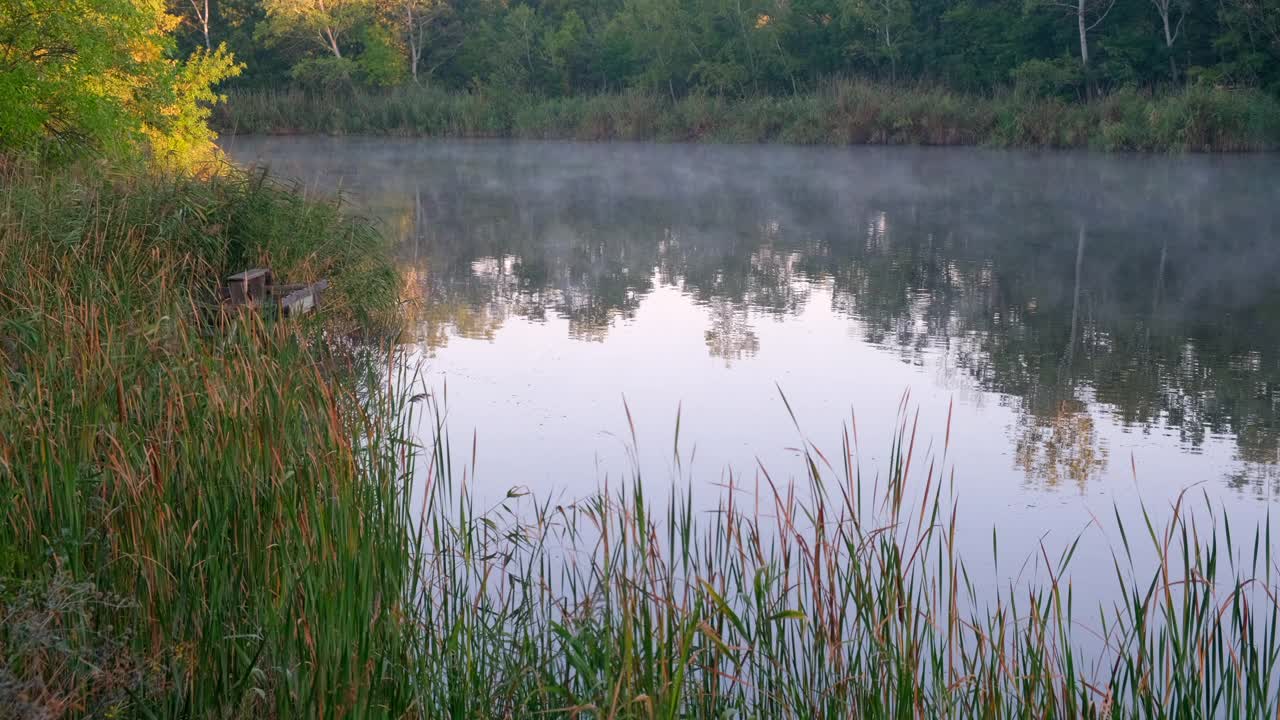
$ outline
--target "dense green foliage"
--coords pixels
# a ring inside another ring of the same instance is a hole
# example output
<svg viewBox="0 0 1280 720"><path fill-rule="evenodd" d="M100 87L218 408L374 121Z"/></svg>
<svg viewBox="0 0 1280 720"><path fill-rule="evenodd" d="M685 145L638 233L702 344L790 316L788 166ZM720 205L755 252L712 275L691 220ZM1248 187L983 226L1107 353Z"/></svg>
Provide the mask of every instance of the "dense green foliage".
<svg viewBox="0 0 1280 720"><path fill-rule="evenodd" d="M453 90L495 89L555 96L642 90L678 98L693 92L733 95L777 95L812 89L830 77L853 76L895 84L924 82L959 91L982 93L1009 86L1036 96L1082 99L1091 93L1189 83L1280 90L1280 2L1276 0L711 0L520 0L171 0L186 18L185 43L192 48L225 42L249 67L241 85L272 88L290 80L314 87L393 84L407 78Z"/></svg>
<svg viewBox="0 0 1280 720"><path fill-rule="evenodd" d="M1120 151L1236 151L1280 148L1280 101L1265 92L1198 87L1157 95L1131 90L1117 91L1093 103L1074 103L1055 98L1028 98L1013 94L988 97L927 88L902 88L872 83L842 81L824 84L818 91L792 96L732 98L695 93L672 102L666 95L642 92L549 98L484 93L455 93L431 88L355 91L244 90L230 93L228 102L215 110L214 122L226 133L303 133L598 140L639 140L853 144L995 145L1010 147L1082 147Z"/></svg>
<svg viewBox="0 0 1280 720"><path fill-rule="evenodd" d="M21 0L0 4L0 151L51 152L70 157L92 151L115 156L136 156L145 146L161 164L184 167L207 157L213 139L206 123L209 103L217 98L211 87L241 70L223 46L199 49L183 61L174 59L176 46L172 31L179 19L167 13L161 0Z"/></svg>

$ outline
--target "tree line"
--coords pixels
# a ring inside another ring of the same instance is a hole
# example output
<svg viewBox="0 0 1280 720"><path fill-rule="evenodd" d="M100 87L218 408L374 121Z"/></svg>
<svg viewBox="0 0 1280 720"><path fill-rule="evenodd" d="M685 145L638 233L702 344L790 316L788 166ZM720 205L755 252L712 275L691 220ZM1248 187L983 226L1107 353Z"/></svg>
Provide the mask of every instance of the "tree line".
<svg viewBox="0 0 1280 720"><path fill-rule="evenodd" d="M800 96L834 78L865 78L892 86L946 88L966 93L1015 93L1072 101L1120 90L1192 85L1280 92L1280 0L590 0L9 0L0 4L0 151L38 148L70 157L88 147L127 155L143 148L175 165L187 165L209 154L212 136L206 124L221 89L263 89L288 85L324 89L424 86L500 98L582 96L640 91L653 98ZM1241 93L1233 126L1213 102L1175 123L1174 140L1157 146L1226 149L1271 145L1270 141L1222 142L1199 131L1242 126L1248 138L1269 137L1263 112L1250 114L1258 97ZM1168 108L1136 109L1140 122L1154 128ZM1079 139L1060 139L1017 144L1080 145Z"/></svg>
<svg viewBox="0 0 1280 720"><path fill-rule="evenodd" d="M430 84L456 90L501 89L551 96L639 89L675 97L697 92L727 95L781 94L811 89L832 76L857 76L894 84L930 83L968 92L989 92L1011 87L1029 93L1082 99L1123 87L1153 88L1188 83L1280 89L1280 0L171 0L171 11L183 20L178 36L185 48L211 51L224 42L248 68L238 83L253 88L287 83L323 87Z"/></svg>

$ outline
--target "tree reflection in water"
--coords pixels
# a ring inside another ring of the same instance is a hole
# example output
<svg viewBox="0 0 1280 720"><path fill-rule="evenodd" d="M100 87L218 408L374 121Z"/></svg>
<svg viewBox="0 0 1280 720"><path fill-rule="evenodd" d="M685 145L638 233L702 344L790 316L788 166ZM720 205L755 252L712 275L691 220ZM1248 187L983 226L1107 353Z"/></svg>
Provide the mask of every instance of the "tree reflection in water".
<svg viewBox="0 0 1280 720"><path fill-rule="evenodd" d="M1014 464L1036 483L1083 485L1105 468L1109 456L1094 424L1101 411L1131 429L1172 431L1191 449L1212 435L1234 437L1238 457L1249 466L1272 468L1278 461L1277 385L1280 381L1280 288L1277 284L1280 186L1264 158L1156 158L912 149L825 150L624 145L504 144L418 144L390 150L381 143L361 153L357 199L399 233L403 261L424 300L414 328L425 347L439 348L452 336L491 338L508 318L565 318L573 338L602 342L618 323L630 321L655 288L672 287L706 310L706 350L726 364L748 361L764 348L759 324L797 317L814 297L826 298L864 340L917 365L931 357L1017 408ZM313 154L277 168L305 177L336 171Z"/></svg>

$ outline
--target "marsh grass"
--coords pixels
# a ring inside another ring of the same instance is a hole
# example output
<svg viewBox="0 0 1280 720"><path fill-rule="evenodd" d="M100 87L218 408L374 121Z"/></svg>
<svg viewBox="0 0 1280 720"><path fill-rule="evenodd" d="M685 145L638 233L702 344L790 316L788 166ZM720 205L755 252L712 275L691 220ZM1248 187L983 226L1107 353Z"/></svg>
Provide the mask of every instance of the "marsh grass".
<svg viewBox="0 0 1280 720"><path fill-rule="evenodd" d="M503 137L535 139L701 141L737 143L975 145L1014 147L1083 148L1119 151L1248 151L1280 148L1280 101L1264 92L1194 86L1160 94L1123 89L1090 104L1007 93L990 96L968 95L928 86L894 87L859 81L828 81L812 92L788 96L731 98L695 94L673 101L666 95L637 92L556 98L529 97L493 89L472 93L453 93L430 87L409 87L377 92L358 90L338 94L308 93L300 90L236 91L215 112L215 122L225 134L338 134L484 138Z"/></svg>
<svg viewBox="0 0 1280 720"><path fill-rule="evenodd" d="M1050 582L980 587L957 552L957 508L945 442L939 452L927 452L904 402L890 465L869 477L858 466L856 423L849 422L840 455L829 458L808 442L802 446L803 481L788 484L765 471L729 477L718 502L708 507L683 484L654 499L639 473L577 504L553 504L513 491L488 511L477 511L472 490L450 480L454 466L443 425L438 425L419 539L426 551L422 590L421 709L430 717L953 717L970 718L1271 717L1277 711L1277 620L1269 525L1241 537L1209 502L1193 511L1182 497L1170 508L1108 523L1121 539L1113 549L1113 601L1096 608L1077 605L1071 579L1076 546L1033 549ZM998 567L1001 542L993 531L990 550ZM673 457L680 455L678 421ZM1093 568L1090 583L1106 582Z"/></svg>
<svg viewBox="0 0 1280 720"><path fill-rule="evenodd" d="M411 565L401 474L407 450L382 375L340 341L390 309L396 288L378 234L329 205L306 202L264 177L232 175L199 180L87 174L10 168L0 209L0 579L0 660L9 679L0 681L0 708L38 705L47 716L226 717L362 717L395 714L410 704L402 668L408 654L398 616ZM266 263L290 281L330 277L335 288L320 316L305 324L271 322L253 314L205 320L198 305L227 269Z"/></svg>

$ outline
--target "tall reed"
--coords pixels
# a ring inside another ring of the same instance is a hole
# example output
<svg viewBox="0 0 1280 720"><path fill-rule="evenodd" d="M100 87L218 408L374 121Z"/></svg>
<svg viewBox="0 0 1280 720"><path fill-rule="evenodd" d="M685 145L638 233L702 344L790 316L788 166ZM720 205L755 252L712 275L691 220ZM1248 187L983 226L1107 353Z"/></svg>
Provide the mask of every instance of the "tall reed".
<svg viewBox="0 0 1280 720"><path fill-rule="evenodd" d="M803 449L804 481L785 484L762 468L752 476L730 476L717 504L703 507L687 486L673 486L655 500L652 481L638 475L572 506L536 502L517 490L486 511L477 508L474 490L458 480L443 424L438 425L418 539L425 551L418 666L421 709L428 717L985 717L1273 717L1280 706L1275 672L1279 645L1269 525L1242 540L1210 505L1192 513L1180 498L1162 526L1150 515L1114 521L1122 542L1114 551L1114 605L1077 606L1071 578L1075 544L1038 556L1051 582L980 588L957 552L957 509L945 442L940 453L923 455L905 402L889 467L869 477L859 468L856 423L848 424L841 454L830 459L809 443ZM1158 562L1152 568L1135 561L1133 543L1150 543Z"/></svg>
<svg viewBox="0 0 1280 720"><path fill-rule="evenodd" d="M344 219L332 205L308 203L263 177L230 175L195 181L22 168L7 171L0 210L0 539L0 717L13 707L37 708L44 717L379 717L399 714L411 705L402 605L413 572L403 471L409 447L398 419L399 403L376 366L339 341L387 310L396 293L381 239L363 223ZM329 277L335 287L318 317L303 324L274 322L254 314L221 317L202 308L219 276L254 263L269 265L287 281Z"/></svg>
<svg viewBox="0 0 1280 720"><path fill-rule="evenodd" d="M1280 100L1263 92L1194 86L1160 94L1123 89L1093 103L1074 103L1019 94L969 95L932 87L897 87L850 80L834 80L806 94L740 98L693 95L673 101L665 94L640 92L554 98L530 97L496 88L461 94L432 87L314 92L300 90L232 91L227 103L216 108L214 121L222 132L234 134L339 134L482 138L503 137L537 139L701 141L737 143L979 145L1157 151L1248 151L1280 148Z"/></svg>

